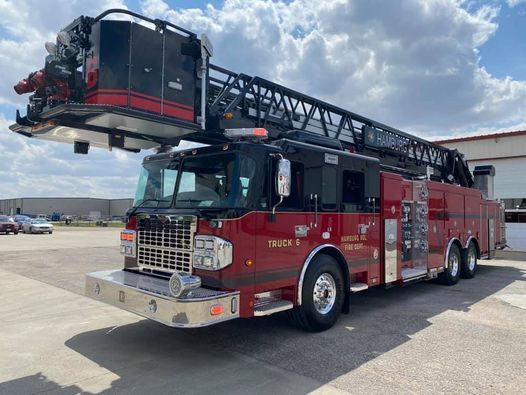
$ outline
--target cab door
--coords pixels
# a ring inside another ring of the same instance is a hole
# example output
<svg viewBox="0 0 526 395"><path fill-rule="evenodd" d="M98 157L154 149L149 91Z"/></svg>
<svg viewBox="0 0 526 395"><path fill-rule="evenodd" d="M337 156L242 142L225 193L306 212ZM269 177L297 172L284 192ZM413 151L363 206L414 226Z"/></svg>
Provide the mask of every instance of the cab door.
<svg viewBox="0 0 526 395"><path fill-rule="evenodd" d="M380 224L379 207L379 172L374 162L363 162L354 160L342 167L340 175L341 185L341 230L340 247L348 263L351 274L355 275L355 281L374 285L380 283L380 269L379 264L380 260L379 241Z"/></svg>

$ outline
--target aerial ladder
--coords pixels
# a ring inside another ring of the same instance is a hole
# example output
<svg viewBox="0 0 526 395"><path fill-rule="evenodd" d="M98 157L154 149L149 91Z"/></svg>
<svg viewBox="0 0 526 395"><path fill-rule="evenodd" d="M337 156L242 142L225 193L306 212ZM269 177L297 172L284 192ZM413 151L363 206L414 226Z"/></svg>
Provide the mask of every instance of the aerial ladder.
<svg viewBox="0 0 526 395"><path fill-rule="evenodd" d="M112 9L94 18L82 16L60 32L55 43L45 43L49 54L44 69L31 74L15 86L16 93L32 93L25 117L17 111L16 123L10 129L25 136L74 143L76 153L87 153L90 145L109 148L119 148L135 152L150 148L165 150L183 140L212 144L226 140L223 130L242 127L267 128L270 141L285 137L302 139L313 144L330 145L339 149L379 158L382 168L412 178L425 178L468 187L473 187L473 179L463 154L265 79L231 71L208 62L214 50L205 35L198 39L196 34L166 21L154 20L127 10ZM125 14L155 25L155 31L131 22L104 20L109 14ZM115 50L119 38L128 49ZM161 68L155 80L149 77Z"/></svg>

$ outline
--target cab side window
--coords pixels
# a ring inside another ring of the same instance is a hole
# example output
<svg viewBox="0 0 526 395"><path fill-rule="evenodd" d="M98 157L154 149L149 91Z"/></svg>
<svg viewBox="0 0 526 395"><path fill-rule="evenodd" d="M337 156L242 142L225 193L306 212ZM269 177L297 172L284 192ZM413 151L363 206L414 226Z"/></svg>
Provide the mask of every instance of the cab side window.
<svg viewBox="0 0 526 395"><path fill-rule="evenodd" d="M364 212L364 173L355 171L345 170L342 173L342 212Z"/></svg>
<svg viewBox="0 0 526 395"><path fill-rule="evenodd" d="M337 208L337 168L334 166L324 166L322 169L322 186L321 195L322 211L335 211Z"/></svg>

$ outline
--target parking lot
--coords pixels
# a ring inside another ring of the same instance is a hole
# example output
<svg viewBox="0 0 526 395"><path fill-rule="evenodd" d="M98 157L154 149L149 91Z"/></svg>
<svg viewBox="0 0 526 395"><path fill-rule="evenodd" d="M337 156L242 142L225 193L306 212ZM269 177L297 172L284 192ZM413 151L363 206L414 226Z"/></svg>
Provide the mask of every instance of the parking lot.
<svg viewBox="0 0 526 395"><path fill-rule="evenodd" d="M424 282L403 288L373 289L354 295L350 315L344 315L333 329L319 334L304 333L290 326L285 315L234 321L206 328L191 330L172 329L83 297L84 272L122 267L118 249L119 229L77 229L57 228L53 235L0 235L0 339L0 394L37 393L191 393L381 393L522 393L526 387L526 262L504 260L482 261L476 279L462 281L452 288Z"/></svg>

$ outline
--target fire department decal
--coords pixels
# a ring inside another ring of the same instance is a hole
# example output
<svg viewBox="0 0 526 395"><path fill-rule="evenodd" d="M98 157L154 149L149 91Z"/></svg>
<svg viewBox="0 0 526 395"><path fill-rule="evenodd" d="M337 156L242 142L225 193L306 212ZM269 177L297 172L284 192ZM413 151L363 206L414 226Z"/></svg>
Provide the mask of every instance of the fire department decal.
<svg viewBox="0 0 526 395"><path fill-rule="evenodd" d="M347 235L341 236L341 248L345 251L357 251L362 249L365 247L364 242L367 241L367 235L363 234L357 234L353 235Z"/></svg>

